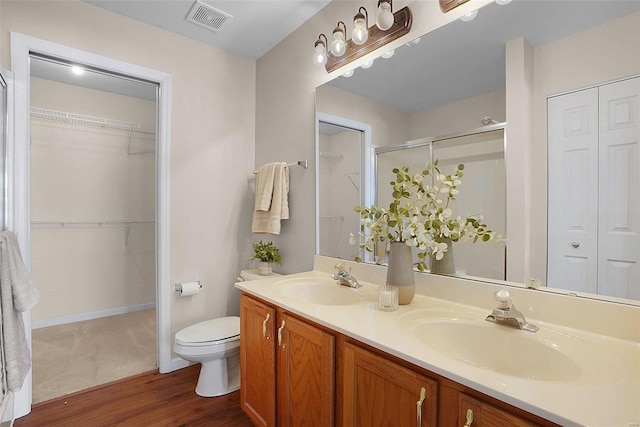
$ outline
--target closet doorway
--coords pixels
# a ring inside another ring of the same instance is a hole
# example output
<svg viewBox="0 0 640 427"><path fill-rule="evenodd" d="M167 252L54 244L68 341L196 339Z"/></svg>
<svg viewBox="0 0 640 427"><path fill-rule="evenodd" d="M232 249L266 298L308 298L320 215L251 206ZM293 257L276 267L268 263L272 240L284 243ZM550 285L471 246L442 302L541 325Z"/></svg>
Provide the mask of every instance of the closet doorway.
<svg viewBox="0 0 640 427"><path fill-rule="evenodd" d="M30 146L31 274L44 300L32 310L33 403L36 403L157 368L155 245L155 208L157 84L126 78L32 54L30 88Z"/></svg>
<svg viewBox="0 0 640 427"><path fill-rule="evenodd" d="M170 174L169 170L171 99L171 75L166 73L17 33L11 33L11 60L14 77L14 137L7 143L7 177L8 199L7 227L17 234L25 263L30 269L32 255L31 234L40 231L31 229L31 138L31 95L30 90L32 57L47 58L71 65L79 65L85 69L141 81L157 85L155 165L156 172L155 181L155 239L155 297L157 329L157 363L160 374L172 371L171 357L170 300L172 293L170 285L170 238L169 215L170 200L169 195ZM32 400L32 377L31 372L20 391L15 394L14 416L19 417L29 413ZM24 315L26 332L31 338L32 313L28 312ZM86 117L109 118L100 114L81 113ZM68 300L75 298L72 291L65 295ZM121 241L122 245L126 244L126 235ZM63 93L61 97L65 99L68 93ZM88 170L88 174L98 171ZM99 222L92 219L87 222Z"/></svg>

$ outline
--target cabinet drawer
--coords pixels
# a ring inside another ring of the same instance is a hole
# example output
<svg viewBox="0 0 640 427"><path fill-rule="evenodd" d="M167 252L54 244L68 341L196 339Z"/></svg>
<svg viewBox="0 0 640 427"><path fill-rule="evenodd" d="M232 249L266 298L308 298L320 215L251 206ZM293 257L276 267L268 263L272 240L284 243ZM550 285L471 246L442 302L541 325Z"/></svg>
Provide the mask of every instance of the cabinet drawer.
<svg viewBox="0 0 640 427"><path fill-rule="evenodd" d="M504 427L529 427L537 425L487 403L464 394L460 394L458 418L461 426L478 427L493 427L497 426Z"/></svg>

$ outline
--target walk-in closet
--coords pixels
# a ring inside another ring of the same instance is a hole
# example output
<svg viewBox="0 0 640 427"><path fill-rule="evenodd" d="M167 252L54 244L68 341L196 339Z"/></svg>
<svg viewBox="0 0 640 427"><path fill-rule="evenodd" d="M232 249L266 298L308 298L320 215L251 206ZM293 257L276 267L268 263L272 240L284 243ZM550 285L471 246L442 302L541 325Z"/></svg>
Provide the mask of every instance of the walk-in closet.
<svg viewBox="0 0 640 427"><path fill-rule="evenodd" d="M31 267L33 279L44 299L32 312L33 364L33 399L35 403L153 369L157 367L156 298L156 90L155 85L73 67L47 58L31 57L30 181Z"/></svg>

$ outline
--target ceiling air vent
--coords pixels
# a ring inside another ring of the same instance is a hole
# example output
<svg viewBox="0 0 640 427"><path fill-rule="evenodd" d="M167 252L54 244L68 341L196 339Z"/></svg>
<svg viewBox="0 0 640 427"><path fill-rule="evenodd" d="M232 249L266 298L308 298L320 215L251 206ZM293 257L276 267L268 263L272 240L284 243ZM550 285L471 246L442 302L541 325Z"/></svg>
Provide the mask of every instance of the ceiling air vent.
<svg viewBox="0 0 640 427"><path fill-rule="evenodd" d="M219 32L222 27L228 20L232 18L232 15L226 13L216 9L198 0L197 0L190 11L186 18L189 21L215 32Z"/></svg>

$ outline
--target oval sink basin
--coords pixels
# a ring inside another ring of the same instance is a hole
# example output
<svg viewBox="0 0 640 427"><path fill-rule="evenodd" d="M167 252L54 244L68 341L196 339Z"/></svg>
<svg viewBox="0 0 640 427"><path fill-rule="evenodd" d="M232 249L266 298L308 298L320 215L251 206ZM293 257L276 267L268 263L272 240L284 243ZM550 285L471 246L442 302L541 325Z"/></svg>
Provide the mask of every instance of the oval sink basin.
<svg viewBox="0 0 640 427"><path fill-rule="evenodd" d="M359 302L362 298L358 290L344 286L338 285L335 280L329 278L313 277L306 277L302 278L296 278L286 279L276 283L281 286L280 291L281 295L285 297L296 301L310 304L329 305L349 305Z"/></svg>
<svg viewBox="0 0 640 427"><path fill-rule="evenodd" d="M577 379L582 373L580 366L571 358L560 351L558 344L526 331L476 320L454 319L456 320L436 320L424 322L417 326L414 331L417 338L432 350L447 356L477 367L506 375L537 380L556 381L565 381Z"/></svg>

